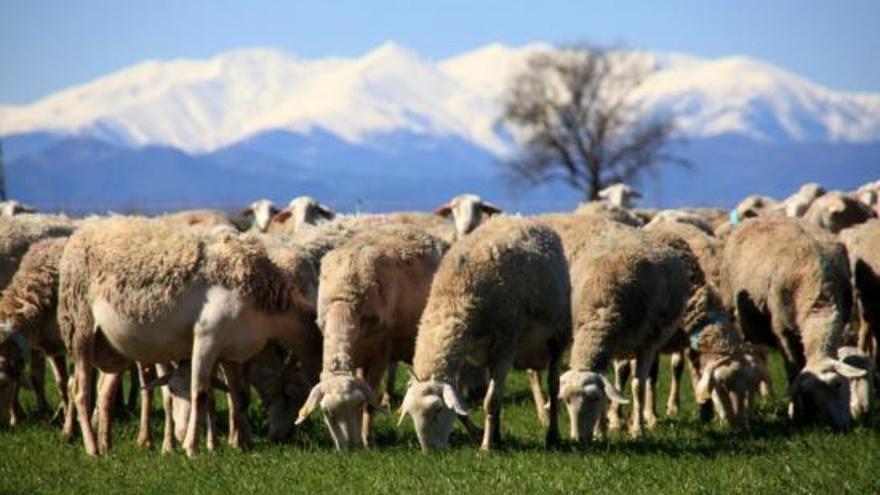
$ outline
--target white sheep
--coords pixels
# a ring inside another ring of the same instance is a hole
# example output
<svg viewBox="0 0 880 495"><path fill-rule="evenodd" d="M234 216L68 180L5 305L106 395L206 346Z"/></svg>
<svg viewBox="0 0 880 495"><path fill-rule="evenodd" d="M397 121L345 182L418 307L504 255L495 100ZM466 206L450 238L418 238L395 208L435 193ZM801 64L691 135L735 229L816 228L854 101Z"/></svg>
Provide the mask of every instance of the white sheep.
<svg viewBox="0 0 880 495"><path fill-rule="evenodd" d="M11 217L21 213L37 213L36 209L28 205L22 203L16 200L9 200L5 201L0 201L0 216Z"/></svg>
<svg viewBox="0 0 880 495"><path fill-rule="evenodd" d="M253 202L246 208L241 211L240 215L244 217L253 217L254 221L253 226L260 232L266 232L273 217L281 211L271 200L265 199L260 199Z"/></svg>
<svg viewBox="0 0 880 495"><path fill-rule="evenodd" d="M483 220L484 214L488 217L503 212L500 208L474 194L462 194L453 198L445 204L438 207L435 211L436 215L444 217L453 216L457 238L461 238L475 229Z"/></svg>
<svg viewBox="0 0 880 495"><path fill-rule="evenodd" d="M500 413L506 375L512 366L531 368L537 362L548 363L547 384L550 391L547 443L553 444L559 441L557 417L558 374L562 353L570 337L570 284L563 250L558 235L538 222L501 216L485 222L477 235L467 236L453 245L442 260L433 281L427 304L420 323L413 362L413 374L400 409L401 421L407 413L412 417L422 449L427 451L445 447L456 415L468 425L467 414L459 399L456 383L459 370L466 361L489 369L490 385L483 404L486 414L481 449L489 450L500 441Z"/></svg>
<svg viewBox="0 0 880 495"><path fill-rule="evenodd" d="M598 198L603 201L620 208L630 209L633 207L632 200L635 198L641 198L643 194L626 184L622 183L615 183L603 189L598 192Z"/></svg>

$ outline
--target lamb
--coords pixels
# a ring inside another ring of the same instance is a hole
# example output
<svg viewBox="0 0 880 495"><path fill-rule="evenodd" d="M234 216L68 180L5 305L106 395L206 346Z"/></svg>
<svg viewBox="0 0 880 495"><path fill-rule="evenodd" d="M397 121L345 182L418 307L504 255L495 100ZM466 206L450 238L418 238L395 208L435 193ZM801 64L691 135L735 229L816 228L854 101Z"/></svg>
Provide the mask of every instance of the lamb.
<svg viewBox="0 0 880 495"><path fill-rule="evenodd" d="M33 244L22 259L19 268L0 298L0 361L10 365L31 359L31 349L39 350L49 358L55 376L63 410L67 411L67 370L64 355L64 348L55 319L55 310L57 306L58 264L67 240L66 236L44 239ZM18 383L13 376L7 376L8 380L0 384L0 425L10 421L10 414ZM68 438L72 433L72 415L65 415L63 435ZM47 408L44 395L37 393L37 399ZM41 390L42 380L34 387ZM42 367L37 367L42 374Z"/></svg>
<svg viewBox="0 0 880 495"><path fill-rule="evenodd" d="M560 237L549 228L533 220L500 217L488 220L480 228L480 236L467 236L452 246L442 260L432 283L426 307L420 322L413 361L413 373L400 409L401 422L407 414L412 416L422 450L429 451L445 447L456 415L468 426L467 414L459 399L455 381L461 366L465 361L488 368L491 380L484 402L486 416L481 448L488 451L500 441L500 413L506 375L512 365L529 368L548 363L547 384L550 391L547 443L551 445L559 441L557 414L558 378L561 356L570 338L570 282Z"/></svg>
<svg viewBox="0 0 880 495"><path fill-rule="evenodd" d="M642 194L626 184L622 183L616 183L605 188L598 192L599 199L619 208L630 209L633 207L632 202L632 198L641 198Z"/></svg>
<svg viewBox="0 0 880 495"><path fill-rule="evenodd" d="M444 217L452 216L454 221L456 233L456 239L460 239L475 229L483 220L483 215L489 217L502 212L501 208L485 200L474 194L462 194L453 198L445 204L438 207L435 211L436 215Z"/></svg>
<svg viewBox="0 0 880 495"><path fill-rule="evenodd" d="M672 247L684 241L688 251L683 254L683 261L689 271L692 288L679 338L673 338L662 351L673 353L672 381L667 408L669 414L677 413L679 382L683 367L682 357L686 355L696 376L701 376L699 383L695 382L699 402L705 402L711 398L722 422L738 425L746 423L748 409L762 382L769 382L769 371L744 338L741 331L728 317L717 290L720 280L720 247L715 238L688 224L674 222L656 224L646 229L655 237ZM653 392L646 407L650 425L653 415ZM651 387L656 383L656 367L652 370Z"/></svg>
<svg viewBox="0 0 880 495"><path fill-rule="evenodd" d="M872 220L841 232L839 237L846 247L849 260L853 286L855 290L859 326L860 333L858 343L859 348L868 352L872 347L871 343L872 337L875 345L874 350L878 365L880 365L880 353L875 346L880 343L880 220Z"/></svg>
<svg viewBox="0 0 880 495"><path fill-rule="evenodd" d="M723 251L721 267L722 295L726 306L733 311L747 339L752 342L776 347L781 351L790 383L790 416L797 421L819 420L837 428L846 428L850 425L848 379L862 377L866 373L837 359L837 349L841 346L844 326L849 319L852 297L845 249L832 236L800 220L781 218L748 219L730 233Z"/></svg>
<svg viewBox="0 0 880 495"><path fill-rule="evenodd" d="M878 216L869 206L838 191L831 191L814 201L803 217L807 222L836 234L843 230L865 222Z"/></svg>
<svg viewBox="0 0 880 495"><path fill-rule="evenodd" d="M112 218L88 223L72 235L61 259L58 318L61 334L75 364L75 406L87 454L106 453L110 446L109 402L119 384L120 373L132 359L145 364L192 360L191 396L195 398L183 447L189 456L197 454L200 418L204 415L212 370L218 361L228 381L231 421L237 427L230 443L243 449L248 445L247 428L241 411L242 363L261 350L272 337L293 348L303 336L314 332L314 267L306 255L293 253L282 267L257 239L229 235L207 238L187 229L176 228L154 220L135 218ZM97 403L99 434L97 441L88 417L92 364L108 374L102 382Z"/></svg>
<svg viewBox="0 0 880 495"><path fill-rule="evenodd" d="M274 215L268 228L268 232L277 234L282 233L297 233L303 225L314 225L322 221L331 220L336 216L332 209L318 202L315 198L308 196L300 196L290 201L288 207Z"/></svg>
<svg viewBox="0 0 880 495"><path fill-rule="evenodd" d="M418 323L425 305L433 276L448 245L444 242L411 226L390 225L362 232L325 256L322 262L318 301L318 323L324 335L324 355L321 382L314 387L300 413L297 423L301 423L320 405L337 449L342 450L356 446L372 445L372 410L378 406L374 393L378 388L389 361L411 361ZM356 371L362 371L363 379L357 376Z"/></svg>
<svg viewBox="0 0 880 495"><path fill-rule="evenodd" d="M273 217L281 211L275 205L271 200L265 199L261 199L253 202L239 214L244 217L253 217L254 221L253 226L258 232L266 232Z"/></svg>
<svg viewBox="0 0 880 495"><path fill-rule="evenodd" d="M0 201L0 216L11 217L21 213L37 213L36 209L28 205L22 203L16 200L9 200L5 201Z"/></svg>
<svg viewBox="0 0 880 495"><path fill-rule="evenodd" d="M605 372L613 358L636 358L636 373L632 380L633 396L633 419L630 429L634 436L641 436L644 422L642 405L645 395L645 383L657 353L679 328L691 290L691 283L680 252L640 231L620 229L603 235L593 236L589 248L583 250L573 262L571 268L572 279L573 341L569 368L560 379L560 398L564 401L569 412L572 438L576 441L588 441L607 406L608 399L617 403L625 402L619 391L605 378Z"/></svg>

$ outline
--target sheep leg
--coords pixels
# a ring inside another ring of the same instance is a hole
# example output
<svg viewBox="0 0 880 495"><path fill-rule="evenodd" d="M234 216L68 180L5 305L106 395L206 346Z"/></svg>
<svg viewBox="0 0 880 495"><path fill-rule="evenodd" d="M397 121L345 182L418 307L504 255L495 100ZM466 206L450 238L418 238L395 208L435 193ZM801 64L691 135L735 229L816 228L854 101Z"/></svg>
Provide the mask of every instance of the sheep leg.
<svg viewBox="0 0 880 495"><path fill-rule="evenodd" d="M481 450L485 451L489 451L501 441L500 427L500 419L505 381L506 376L511 365L512 359L508 360L504 360L491 367L489 387L484 400L485 424L481 446Z"/></svg>
<svg viewBox="0 0 880 495"><path fill-rule="evenodd" d="M100 388L98 392L98 450L100 454L107 454L111 447L112 411L119 387L123 377L124 371L116 373L102 373L102 378L100 381Z"/></svg>
<svg viewBox="0 0 880 495"><path fill-rule="evenodd" d="M658 420L656 412L655 395L659 372L659 355L653 361L645 388L645 409L644 416L646 426L650 429L656 426Z"/></svg>
<svg viewBox="0 0 880 495"><path fill-rule="evenodd" d="M377 390L381 383L382 376L386 374L386 368L385 364L390 356L390 344L385 355L377 359L375 365L367 367L364 371L364 378L371 390ZM374 445L373 430L373 424L377 412L370 403L364 405L363 414L363 419L361 432L363 445L369 447Z"/></svg>
<svg viewBox="0 0 880 495"><path fill-rule="evenodd" d="M170 386L166 384L161 387L165 425L164 426L162 450L163 454L168 454L173 453L175 441L174 430L173 403L173 398L170 390ZM156 364L156 372L158 376L164 376L172 371L162 364Z"/></svg>
<svg viewBox="0 0 880 495"><path fill-rule="evenodd" d="M72 440L73 437L76 411L75 396L76 398L77 383L75 373L74 375L68 376L66 385L67 389L67 402L64 413L64 422L62 428L61 437L62 441L68 442Z"/></svg>
<svg viewBox="0 0 880 495"><path fill-rule="evenodd" d="M386 408L391 408L393 403L396 402L395 390L395 386L398 364L397 360L389 362L387 367L385 387L383 393L381 401L381 405Z"/></svg>
<svg viewBox="0 0 880 495"><path fill-rule="evenodd" d="M141 406L139 422L139 430L137 444L142 447L151 447L151 425L150 418L152 410L152 403L153 395L152 390L141 387L137 387L141 389ZM142 385L146 384L152 379L153 369L148 366L137 362L136 366L138 378L138 382ZM131 389L135 389L134 383Z"/></svg>
<svg viewBox="0 0 880 495"><path fill-rule="evenodd" d="M12 402L9 422L10 426L15 426L19 424L23 421L25 416L24 411L21 405L19 396L20 388L19 383L15 383L12 395Z"/></svg>
<svg viewBox="0 0 880 495"><path fill-rule="evenodd" d="M216 414L216 404L215 395L212 391L207 394L206 419L206 447L208 451L214 451L218 445L217 436L218 434L216 426L217 419ZM231 438L233 434L239 436L240 434L237 427L230 429L230 445L234 446ZM231 413L230 414L230 424L233 424ZM231 412L231 405L228 404L228 406Z"/></svg>
<svg viewBox="0 0 880 495"><path fill-rule="evenodd" d="M730 426L735 415L735 412L730 398L730 394L728 390L716 386L716 389L712 395L713 401L717 403L717 407L716 408L719 422L724 425Z"/></svg>
<svg viewBox="0 0 880 495"><path fill-rule="evenodd" d="M614 360L613 365L613 370L615 387L619 390L623 390L625 384L629 377L630 371L630 364L628 360ZM623 407L620 403L612 403L608 409L607 417L608 421L608 430L614 432L619 431L622 425Z"/></svg>
<svg viewBox="0 0 880 495"><path fill-rule="evenodd" d="M210 337L205 335L207 331L197 324L193 341L191 368L191 398L192 404L185 438L183 444L184 449L188 457L194 457L198 452L198 446L200 434L199 430L201 421L206 415L206 409L208 405L208 395L211 391L211 383L216 357Z"/></svg>
<svg viewBox="0 0 880 495"><path fill-rule="evenodd" d="M75 376L74 399L76 407L78 421L82 435L84 446L88 456L98 456L97 443L94 430L90 422L89 407L92 397L92 386L91 361L87 349L90 344L77 343L72 352L75 363Z"/></svg>
<svg viewBox="0 0 880 495"><path fill-rule="evenodd" d="M30 374L30 379L37 403L36 415L41 417L49 414L49 405L45 393L45 355L40 351L34 349L31 351Z"/></svg>
<svg viewBox="0 0 880 495"><path fill-rule="evenodd" d="M144 383L140 378L140 371L137 364L133 363L129 368L130 384L126 404L127 412L130 414L134 414L138 404L138 395L144 396L140 392L140 386Z"/></svg>
<svg viewBox="0 0 880 495"><path fill-rule="evenodd" d="M48 358L53 374L55 384L59 394L60 400L59 408L53 417L53 421L56 420L59 414L65 415L66 411L69 406L69 399L67 385L68 377L65 360L61 354L54 356L49 356Z"/></svg>
<svg viewBox="0 0 880 495"><path fill-rule="evenodd" d="M220 363L229 389L227 395L230 421L229 444L239 450L248 450L251 446L251 440L248 425L243 408L243 399L242 394L246 394L243 363L225 361Z"/></svg>
<svg viewBox="0 0 880 495"><path fill-rule="evenodd" d="M547 431L545 439L545 444L548 448L558 446L561 442L558 419L559 397L559 384L560 366L562 355L561 346L551 345L550 354L550 362L548 363L547 378L549 409L549 418L547 418Z"/></svg>
<svg viewBox="0 0 880 495"><path fill-rule="evenodd" d="M528 369L526 370L529 382L529 387L532 394L535 407L538 419L541 425L546 427L549 423L549 418L546 408L546 404L540 382L540 371L532 369Z"/></svg>
<svg viewBox="0 0 880 495"><path fill-rule="evenodd" d="M680 399L680 384L684 367L684 359L681 352L673 352L670 357L671 371L670 389L669 392L666 411L667 416L675 416L679 413Z"/></svg>
<svg viewBox="0 0 880 495"><path fill-rule="evenodd" d="M643 354L635 359L635 368L631 383L632 389L633 400L632 409L632 421L630 427L630 433L632 437L637 438L643 436L644 425L645 421L644 416L644 405L646 390L651 370L655 356L652 354Z"/></svg>

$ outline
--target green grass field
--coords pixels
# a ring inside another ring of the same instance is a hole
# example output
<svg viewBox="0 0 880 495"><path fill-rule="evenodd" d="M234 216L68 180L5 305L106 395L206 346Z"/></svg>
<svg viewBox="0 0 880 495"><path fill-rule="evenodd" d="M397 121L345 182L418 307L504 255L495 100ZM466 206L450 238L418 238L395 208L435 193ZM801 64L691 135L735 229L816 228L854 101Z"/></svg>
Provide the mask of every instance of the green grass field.
<svg viewBox="0 0 880 495"><path fill-rule="evenodd" d="M782 419L784 381L778 361L774 363L774 401L764 406L749 431L731 432L697 421L690 387L685 384L681 417L665 420L642 440L632 440L623 435L582 447L566 444L559 450L547 451L542 447L543 431L537 424L522 372L512 375L503 415L504 448L491 454L479 454L458 426L449 453L421 455L410 420L397 429L395 416L385 414L378 422L378 448L339 454L316 414L289 445L272 445L262 439L266 423L255 407L250 416L257 443L252 451L244 454L225 447L191 461L181 453L164 457L156 447L146 452L135 445L137 421L134 417L118 420L114 432L114 450L108 458L88 459L79 440L69 445L58 440L58 428L35 418L11 431L0 431L0 493L150 493L177 494L260 492L265 493L550 493L596 492L603 493L880 493L880 421L875 417L871 424L842 435L825 429L793 429ZM154 413L154 444L161 444L161 413ZM665 404L667 362L661 370L660 405ZM563 437L567 436L567 416L562 414ZM25 407L32 407L32 396L26 395ZM220 429L224 430L224 415L221 411Z"/></svg>

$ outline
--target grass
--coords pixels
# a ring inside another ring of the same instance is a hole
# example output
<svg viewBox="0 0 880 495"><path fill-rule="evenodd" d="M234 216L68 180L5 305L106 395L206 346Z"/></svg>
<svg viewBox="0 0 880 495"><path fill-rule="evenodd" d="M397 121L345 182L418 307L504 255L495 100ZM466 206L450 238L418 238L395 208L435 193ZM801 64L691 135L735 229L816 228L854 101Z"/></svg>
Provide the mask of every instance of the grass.
<svg viewBox="0 0 880 495"><path fill-rule="evenodd" d="M512 375L503 414L505 447L489 455L478 453L457 426L451 451L429 456L420 454L410 420L398 429L394 415L381 416L377 425L378 449L339 454L333 451L330 437L316 415L288 445L271 445L259 436L265 433L265 419L256 408L249 413L257 441L254 450L243 454L226 447L189 461L182 453L163 457L156 447L146 452L135 445L137 423L134 417L117 420L112 455L98 459L86 458L79 440L69 445L58 440L58 428L36 418L13 430L0 432L0 493L237 493L241 492L346 493L561 493L584 492L615 493L880 493L880 421L875 417L871 423L844 434L820 428L794 429L784 421L782 366L774 361L774 400L764 406L748 431L731 432L697 421L690 388L684 384L681 417L664 420L642 440L632 440L623 435L582 447L567 444L554 452L542 447L543 430L538 427L522 373ZM161 416L157 410L154 414L154 443L160 444ZM659 397L665 397L668 363L663 362ZM33 407L33 397L25 395L25 407ZM562 413L563 437L567 432L567 417Z"/></svg>

